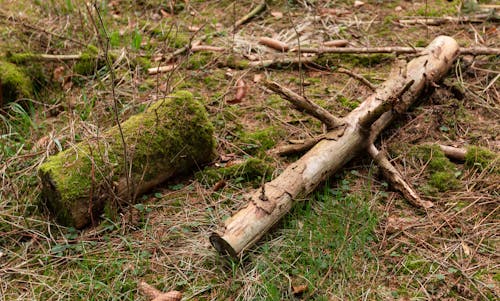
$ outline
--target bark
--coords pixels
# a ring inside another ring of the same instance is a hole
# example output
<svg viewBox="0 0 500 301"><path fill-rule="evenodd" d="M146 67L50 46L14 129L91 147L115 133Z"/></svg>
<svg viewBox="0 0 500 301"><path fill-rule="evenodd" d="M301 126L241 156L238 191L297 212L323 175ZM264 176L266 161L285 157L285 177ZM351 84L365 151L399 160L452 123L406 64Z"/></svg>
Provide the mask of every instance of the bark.
<svg viewBox="0 0 500 301"><path fill-rule="evenodd" d="M89 138L48 159L39 169L39 174L42 184L42 199L48 208L63 225L81 228L96 221L107 205L131 204L137 196L175 175L188 172L211 159L215 153L215 142L213 138L213 127L202 104L196 101L189 92L180 91L167 98L159 101L152 105L144 112L133 116L120 125L127 149L124 153L121 133L117 126L110 128L98 136ZM125 160L129 162L127 172L123 168Z"/></svg>
<svg viewBox="0 0 500 301"><path fill-rule="evenodd" d="M345 125L342 131L337 128L332 131L334 135L328 135L297 161L288 166L283 173L273 180L265 184L259 189L246 195L249 204L226 221L221 233L213 233L209 239L218 252L224 255L236 256L258 240L282 217L290 210L296 197L309 194L322 182L329 177L360 152L370 145L373 140L392 120L396 116L395 112L401 112L407 109L427 86L431 85L446 74L459 53L459 47L455 40L446 36L439 36L424 51L422 55L409 62L406 68L401 68L385 82L357 108L350 113L343 119ZM394 103L394 96L402 93L393 109L384 113L384 109L390 108L387 103ZM369 122L376 120L374 124L369 128ZM408 82L412 82L411 86L407 87ZM377 119L377 114L384 114Z"/></svg>
<svg viewBox="0 0 500 301"><path fill-rule="evenodd" d="M408 201L414 206L426 209L433 207L433 203L429 201L422 200L418 194L413 188L413 187L406 182L400 172L392 165L383 152L380 152L372 143L367 150L377 164L381 170L385 178L391 183L392 187L396 189L401 192Z"/></svg>

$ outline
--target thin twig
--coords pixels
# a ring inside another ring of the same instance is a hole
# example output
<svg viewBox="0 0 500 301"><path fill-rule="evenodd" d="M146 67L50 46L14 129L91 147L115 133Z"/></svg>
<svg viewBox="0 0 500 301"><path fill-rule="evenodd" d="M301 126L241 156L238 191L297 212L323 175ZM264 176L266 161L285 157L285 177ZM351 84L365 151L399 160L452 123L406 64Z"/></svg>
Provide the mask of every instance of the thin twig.
<svg viewBox="0 0 500 301"><path fill-rule="evenodd" d="M129 198L128 202L133 202L133 189L131 185L129 162L127 147L127 144L124 136L122 127L119 119L118 108L118 101L116 97L115 88L116 88L115 73L112 65L110 59L109 55L110 39L100 13L98 4L94 1L93 6L96 11L97 15L104 37L99 34L99 40L104 50L105 62L108 69L110 73L111 81L111 90L113 101L113 107L115 123L116 123L119 131L121 140L123 147L124 163L124 173L126 181L127 189L127 194ZM95 28L97 32L99 32L99 28L88 5L86 5L89 15Z"/></svg>
<svg viewBox="0 0 500 301"><path fill-rule="evenodd" d="M297 109L302 110L308 114L316 118L326 125L328 129L332 129L340 126L344 124L344 123L341 119L334 116L325 109L304 97L294 92L289 89L282 86L275 82L264 80L264 85L275 93L279 94L292 103Z"/></svg>
<svg viewBox="0 0 500 301"><path fill-rule="evenodd" d="M341 67L337 70L337 72L346 74L361 82L363 84L369 88L373 91L375 91L377 87L370 82L364 77L349 70L345 68Z"/></svg>
<svg viewBox="0 0 500 301"><path fill-rule="evenodd" d="M426 49L422 47L411 47L394 46L390 47L351 47L347 48L329 47L307 48L301 48L301 53L313 53L317 54L334 53L343 54L347 53L352 54L359 54L366 53L370 54L375 53L383 53L406 54L418 54L423 52ZM465 48L460 48L460 54L479 55L500 55L500 48L482 47L467 47ZM289 51L292 52L297 52L298 48L294 48Z"/></svg>
<svg viewBox="0 0 500 301"><path fill-rule="evenodd" d="M251 11L246 15L242 17L242 18L235 22L234 27L235 28L237 28L242 25L246 23L252 19L253 17L262 12L266 9L266 1L264 0Z"/></svg>
<svg viewBox="0 0 500 301"><path fill-rule="evenodd" d="M400 173L390 162L385 155L381 152L371 143L367 149L367 150L370 155L377 164L381 169L384 176L391 184L394 188L401 192L405 197L412 205L426 209L434 206L433 202L422 200L417 193L404 179Z"/></svg>

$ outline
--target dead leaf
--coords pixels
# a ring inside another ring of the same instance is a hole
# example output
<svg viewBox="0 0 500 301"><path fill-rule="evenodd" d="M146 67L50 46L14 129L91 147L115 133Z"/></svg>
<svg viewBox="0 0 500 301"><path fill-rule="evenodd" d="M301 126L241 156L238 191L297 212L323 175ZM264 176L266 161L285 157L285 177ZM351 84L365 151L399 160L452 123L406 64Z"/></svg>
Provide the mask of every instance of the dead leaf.
<svg viewBox="0 0 500 301"><path fill-rule="evenodd" d="M222 179L223 180L220 180L216 183L215 184L211 190L215 192L220 190L225 187L227 183L226 182L226 181Z"/></svg>
<svg viewBox="0 0 500 301"><path fill-rule="evenodd" d="M53 77L54 81L61 83L65 82L64 81L64 74L65 68L64 66L60 66L56 68L55 68L53 72Z"/></svg>
<svg viewBox="0 0 500 301"><path fill-rule="evenodd" d="M63 90L68 91L71 89L73 85L73 80L72 82L70 78L69 80L65 80L65 81L63 85Z"/></svg>
<svg viewBox="0 0 500 301"><path fill-rule="evenodd" d="M162 15L164 18L168 18L172 16L172 15L165 11L166 10L160 9L161 16Z"/></svg>
<svg viewBox="0 0 500 301"><path fill-rule="evenodd" d="M235 154L231 153L232 154L223 155L225 154L220 155L220 161L224 163L232 160L237 156Z"/></svg>
<svg viewBox="0 0 500 301"><path fill-rule="evenodd" d="M151 301L180 301L182 298L182 293L178 291L169 291L171 292L163 293Z"/></svg>
<svg viewBox="0 0 500 301"><path fill-rule="evenodd" d="M255 74L253 78L253 82L256 83L260 82L263 78L263 75L261 74Z"/></svg>
<svg viewBox="0 0 500 301"><path fill-rule="evenodd" d="M196 26L189 26L188 29L190 32L196 32L200 30L200 27Z"/></svg>
<svg viewBox="0 0 500 301"><path fill-rule="evenodd" d="M358 1L358 0L354 2L354 7L357 8L358 8L364 5L365 3L361 1Z"/></svg>
<svg viewBox="0 0 500 301"><path fill-rule="evenodd" d="M394 216L389 216L387 220L386 229L387 233L390 234L405 230L415 226L417 221L417 218L408 217L406 218Z"/></svg>
<svg viewBox="0 0 500 301"><path fill-rule="evenodd" d="M298 295L303 293L307 291L308 287L307 285L299 285L297 286L292 286L292 291L294 295Z"/></svg>
<svg viewBox="0 0 500 301"><path fill-rule="evenodd" d="M246 92L247 88L245 83L243 79L238 79L236 82L236 92L235 96L233 100L228 101L228 103L233 104L242 102L245 96L246 96Z"/></svg>
<svg viewBox="0 0 500 301"><path fill-rule="evenodd" d="M271 15L277 19L281 19L283 17L283 13L278 11L275 11L271 12Z"/></svg>
<svg viewBox="0 0 500 301"><path fill-rule="evenodd" d="M463 241L461 243L463 251L464 251L464 253L467 257L470 256L471 252L471 250L469 246Z"/></svg>

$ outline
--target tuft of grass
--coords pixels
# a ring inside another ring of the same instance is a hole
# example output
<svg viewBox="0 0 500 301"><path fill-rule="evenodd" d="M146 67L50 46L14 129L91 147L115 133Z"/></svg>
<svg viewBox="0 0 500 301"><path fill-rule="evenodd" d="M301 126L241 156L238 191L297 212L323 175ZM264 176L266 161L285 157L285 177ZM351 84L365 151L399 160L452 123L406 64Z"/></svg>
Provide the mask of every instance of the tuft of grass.
<svg viewBox="0 0 500 301"><path fill-rule="evenodd" d="M258 295L262 296L267 300L290 300L295 297L290 286L307 285L308 289L305 295L314 300L329 300L333 297L342 298L360 298L365 287L370 285L368 281L360 282L360 280L373 276L375 256L370 248L376 239L374 229L378 222L377 215L371 210L370 197L360 194L350 194L344 189L349 189L349 182L344 180L339 188L333 188L327 183L315 193L310 201L299 202L285 219L279 243L267 242L260 247L258 251L266 259L257 261L257 268L261 282ZM369 274L361 276L361 266Z"/></svg>

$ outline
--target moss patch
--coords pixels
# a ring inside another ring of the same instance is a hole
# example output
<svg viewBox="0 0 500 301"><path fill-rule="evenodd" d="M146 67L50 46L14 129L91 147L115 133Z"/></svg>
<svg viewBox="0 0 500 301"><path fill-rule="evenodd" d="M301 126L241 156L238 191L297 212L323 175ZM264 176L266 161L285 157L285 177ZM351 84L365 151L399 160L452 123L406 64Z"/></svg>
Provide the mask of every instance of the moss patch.
<svg viewBox="0 0 500 301"><path fill-rule="evenodd" d="M266 175L270 175L272 171L272 167L261 159L251 158L242 163L220 168L214 168L212 167L206 168L202 171L195 174L196 179L200 182L205 184L211 186L221 180L233 180L236 182L246 182L257 181L260 183L261 179Z"/></svg>
<svg viewBox="0 0 500 301"><path fill-rule="evenodd" d="M244 143L243 149L248 152L252 154L261 154L267 150L275 146L280 137L283 135L283 130L272 126L271 126L264 129L257 131L249 133L243 133L240 138L242 143Z"/></svg>
<svg viewBox="0 0 500 301"><path fill-rule="evenodd" d="M131 169L132 175L131 180L132 186L137 193L141 193L175 174L189 172L195 166L211 160L215 152L215 141L213 137L213 127L203 106L193 98L191 92L179 91L168 98L157 102L144 112L131 117L121 125L127 148L127 159L132 162ZM119 128L115 126L107 131L98 139L88 139L50 158L40 167L39 172L43 186L42 197L48 207L62 223L80 228L89 223L91 219L89 211L91 208L94 219L99 216L105 204L113 200L127 199L125 182L123 145Z"/></svg>
<svg viewBox="0 0 500 301"><path fill-rule="evenodd" d="M22 98L28 98L32 96L33 90L33 86L31 81L29 77L19 68L15 64L9 63L11 62L0 61L0 93L1 91L0 100L0 104L7 103Z"/></svg>
<svg viewBox="0 0 500 301"><path fill-rule="evenodd" d="M94 45L89 45L86 50L82 52L81 57L76 63L73 68L73 71L78 74L86 76L94 74L95 71L103 66L104 66L104 62L98 59L98 50Z"/></svg>
<svg viewBox="0 0 500 301"><path fill-rule="evenodd" d="M466 155L465 161L465 165L470 168L477 168L481 171L488 168L497 173L500 173L500 168L498 164L494 164L494 161L499 159L499 155L484 148L472 146L473 147L468 148Z"/></svg>
<svg viewBox="0 0 500 301"><path fill-rule="evenodd" d="M428 187L424 187L425 190L430 193L437 191L443 192L458 187L457 173L458 171L456 167L444 154L437 145L427 146L429 145L422 145L411 148L410 154L419 158L427 164L426 171L428 178Z"/></svg>
<svg viewBox="0 0 500 301"><path fill-rule="evenodd" d="M394 60L395 56L391 54L372 54L368 55L350 54L325 54L316 60L316 63L323 66L333 68L340 66L345 66L352 67L356 66L371 67L384 63L392 62Z"/></svg>

